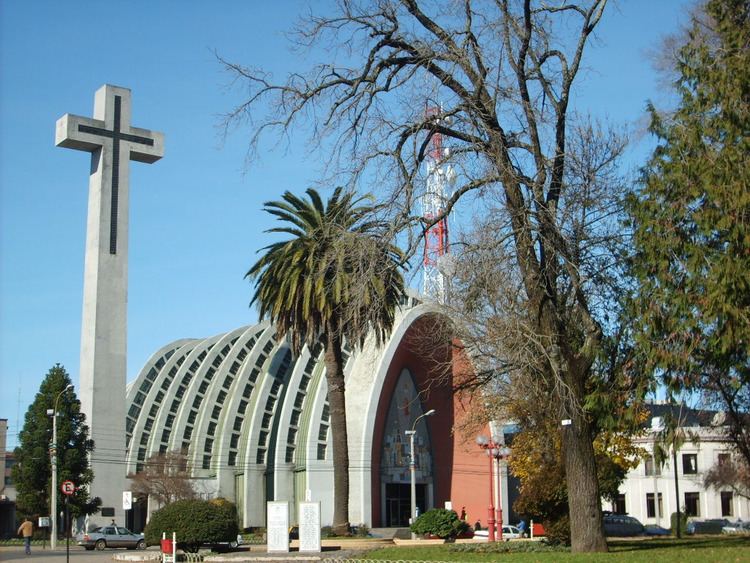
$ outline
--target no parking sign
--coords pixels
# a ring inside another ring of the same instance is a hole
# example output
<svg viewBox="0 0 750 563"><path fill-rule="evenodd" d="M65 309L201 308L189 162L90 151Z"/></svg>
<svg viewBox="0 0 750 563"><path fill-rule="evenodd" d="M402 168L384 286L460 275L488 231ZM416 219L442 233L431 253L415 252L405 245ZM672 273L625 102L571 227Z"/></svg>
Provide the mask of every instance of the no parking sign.
<svg viewBox="0 0 750 563"><path fill-rule="evenodd" d="M61 488L62 492L66 495L70 495L74 494L75 490L75 484L71 481L67 480L62 483Z"/></svg>

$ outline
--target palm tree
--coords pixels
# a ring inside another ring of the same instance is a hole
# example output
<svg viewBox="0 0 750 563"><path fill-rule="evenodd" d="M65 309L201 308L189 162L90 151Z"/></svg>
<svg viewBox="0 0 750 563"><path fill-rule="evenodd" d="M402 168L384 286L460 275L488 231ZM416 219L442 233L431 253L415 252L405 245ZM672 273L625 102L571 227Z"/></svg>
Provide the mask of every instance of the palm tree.
<svg viewBox="0 0 750 563"><path fill-rule="evenodd" d="M372 219L374 210L367 197L356 197L338 187L325 205L312 187L306 191L309 200L302 199L287 191L280 201L265 202L264 210L286 224L266 231L292 235L289 240L272 244L264 248L265 254L251 267L246 276L254 280L256 290L250 305L257 302L261 318L268 317L275 323L278 336L288 335L297 354L305 343L310 348L318 341L323 342L332 437L334 480L334 502L333 529L338 534L348 533L349 465L346 421L343 349L344 338L353 347L361 346L368 334L372 334L378 343L384 340L392 327L397 306L405 291L401 268L404 263L402 252L392 244L382 240L385 224Z"/></svg>

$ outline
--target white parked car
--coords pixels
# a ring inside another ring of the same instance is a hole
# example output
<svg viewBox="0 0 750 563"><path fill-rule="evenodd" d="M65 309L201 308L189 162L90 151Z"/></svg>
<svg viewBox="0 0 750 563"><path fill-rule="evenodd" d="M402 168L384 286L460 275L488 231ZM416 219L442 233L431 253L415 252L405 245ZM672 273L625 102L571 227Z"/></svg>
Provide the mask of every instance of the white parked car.
<svg viewBox="0 0 750 563"><path fill-rule="evenodd" d="M502 525L502 541L508 541L514 539L518 539L526 536L515 526L509 525ZM474 538L487 541L489 533L487 529L479 530L474 532ZM496 540L499 540L499 538L496 533Z"/></svg>
<svg viewBox="0 0 750 563"><path fill-rule="evenodd" d="M730 523L722 527L722 533L727 534L750 534L750 521L747 522L740 521L736 522Z"/></svg>

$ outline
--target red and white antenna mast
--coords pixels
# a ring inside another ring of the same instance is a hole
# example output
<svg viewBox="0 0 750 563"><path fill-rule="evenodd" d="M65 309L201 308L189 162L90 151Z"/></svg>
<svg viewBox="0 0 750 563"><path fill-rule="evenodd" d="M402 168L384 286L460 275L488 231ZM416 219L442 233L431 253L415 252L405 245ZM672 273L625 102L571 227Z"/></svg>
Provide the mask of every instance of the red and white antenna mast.
<svg viewBox="0 0 750 563"><path fill-rule="evenodd" d="M447 283L443 270L449 259L449 235L447 218L443 217L427 229L424 236L425 243L423 265L423 295L439 303L446 303L448 298ZM446 189L455 180L455 171L446 161L450 151L443 147L443 136L438 132L434 132L430 140L427 156L425 160L427 173L426 188L422 203L423 217L427 223L442 215L445 209ZM426 119L435 118L438 123L443 120L440 107L428 107L425 112Z"/></svg>

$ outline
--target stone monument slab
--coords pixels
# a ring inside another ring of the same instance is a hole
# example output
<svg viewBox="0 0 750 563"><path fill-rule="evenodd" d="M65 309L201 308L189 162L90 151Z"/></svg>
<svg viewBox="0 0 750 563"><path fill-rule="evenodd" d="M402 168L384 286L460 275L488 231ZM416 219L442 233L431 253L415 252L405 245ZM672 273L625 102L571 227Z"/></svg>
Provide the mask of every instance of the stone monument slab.
<svg viewBox="0 0 750 563"><path fill-rule="evenodd" d="M289 552L289 509L288 502L284 501L271 501L267 503L267 550L269 553L274 552Z"/></svg>
<svg viewBox="0 0 750 563"><path fill-rule="evenodd" d="M320 516L321 506L320 502L299 502L298 507L299 533L299 552L321 552L321 533Z"/></svg>

